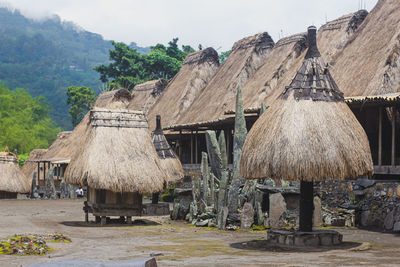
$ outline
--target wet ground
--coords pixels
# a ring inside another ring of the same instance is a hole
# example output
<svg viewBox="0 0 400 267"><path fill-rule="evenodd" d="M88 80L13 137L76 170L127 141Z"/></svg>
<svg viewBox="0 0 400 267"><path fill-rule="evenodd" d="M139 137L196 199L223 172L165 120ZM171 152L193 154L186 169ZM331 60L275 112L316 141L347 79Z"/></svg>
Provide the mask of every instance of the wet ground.
<svg viewBox="0 0 400 267"><path fill-rule="evenodd" d="M272 246L265 241L266 232L262 231L222 231L205 228L197 228L183 222L171 221L167 216L161 217L140 217L131 226L114 224L100 227L92 223L88 225L84 223L83 200L0 200L0 239L16 234L30 233L37 234L49 234L60 233L71 236L72 243L48 243L55 251L43 256L34 256L0 255L0 266L26 266L36 263L65 260L84 260L107 261L127 260L140 257L147 258L154 252L163 254L155 257L159 266L266 266L400 266L400 235L355 229L337 228L343 235L345 241L342 245L326 248L288 248Z"/></svg>

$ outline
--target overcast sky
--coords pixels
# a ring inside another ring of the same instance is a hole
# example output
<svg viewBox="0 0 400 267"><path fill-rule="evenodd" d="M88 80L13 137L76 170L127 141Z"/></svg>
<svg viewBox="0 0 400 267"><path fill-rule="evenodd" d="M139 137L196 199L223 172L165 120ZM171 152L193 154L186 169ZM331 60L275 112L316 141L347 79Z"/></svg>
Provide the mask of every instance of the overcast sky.
<svg viewBox="0 0 400 267"><path fill-rule="evenodd" d="M0 0L0 5L8 5L21 10L24 15L37 19L41 19L56 14L63 20L71 21L89 31L101 34L106 39L111 40L122 41L126 43L135 42L140 46L149 46L158 43L167 44L173 37L179 37L179 44L188 44L197 49L199 42L205 47L212 46L220 52L230 49L235 41L247 36L266 31L277 41L280 37L306 31L307 26L312 25L320 26L328 21L358 10L361 6L369 11L375 6L377 0L200 0L196 1L192 0Z"/></svg>

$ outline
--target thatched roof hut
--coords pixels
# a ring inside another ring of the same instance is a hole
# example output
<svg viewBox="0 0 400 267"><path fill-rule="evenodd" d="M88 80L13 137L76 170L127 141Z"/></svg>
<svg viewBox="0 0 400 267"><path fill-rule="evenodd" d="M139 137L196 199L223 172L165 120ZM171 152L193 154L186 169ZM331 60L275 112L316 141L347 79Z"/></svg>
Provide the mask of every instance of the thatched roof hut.
<svg viewBox="0 0 400 267"><path fill-rule="evenodd" d="M193 102L189 109L179 118L178 123L186 123L204 121L215 119L222 117L229 103L235 100L237 87L243 85L256 71L264 62L274 45L274 42L267 32L256 34L256 35L241 39L234 44L232 48L231 53L225 62L221 66L213 77L208 83L202 92Z"/></svg>
<svg viewBox="0 0 400 267"><path fill-rule="evenodd" d="M81 146L72 158L70 163L67 168L65 175L65 181L70 184L87 185L93 189L102 189L117 192L128 192L149 193L162 191L166 184L166 176L151 140L146 117L142 111L136 111L125 109L113 109L95 108L90 111L89 118L89 123L82 138L83 142Z"/></svg>
<svg viewBox="0 0 400 267"><path fill-rule="evenodd" d="M168 81L162 78L156 80L148 81L144 83L136 85L133 89L132 94L132 98L128 106L128 109L137 110L143 110L146 114L153 105L162 93L168 84Z"/></svg>
<svg viewBox="0 0 400 267"><path fill-rule="evenodd" d="M9 193L14 193L15 198L17 193L28 193L30 190L30 184L28 180L25 176L21 171L18 164L18 160L17 156L12 153L8 152L0 152L0 198L8 198Z"/></svg>
<svg viewBox="0 0 400 267"><path fill-rule="evenodd" d="M349 108L344 102L343 94L338 88L330 73L329 69L321 57L316 45L316 28L310 26L308 36L309 48L300 68L290 84L256 122L248 135L243 148L240 165L241 176L251 179L273 178L277 179L313 181L325 178L339 180L373 174L373 167L368 139L363 129Z"/></svg>
<svg viewBox="0 0 400 267"><path fill-rule="evenodd" d="M31 180L33 178L33 174L36 170L37 172L37 164L36 162L32 162L30 161L37 160L43 158L46 153L49 150L47 149L35 149L30 152L28 160L22 167L21 170L27 178Z"/></svg>
<svg viewBox="0 0 400 267"><path fill-rule="evenodd" d="M176 123L179 118L184 114L185 114L188 108L202 91L206 85L216 72L219 66L219 60L218 53L212 48L207 48L187 55L180 70L169 83L163 93L149 111L148 116L149 118L153 118L158 114L163 114L163 119L164 125L170 125ZM151 130L155 128L155 122L151 121L149 122Z"/></svg>
<svg viewBox="0 0 400 267"><path fill-rule="evenodd" d="M246 138L243 148L239 167L241 176L250 179L258 179L267 178L293 180L300 180L300 232L312 232L313 198L313 180L332 179L340 180L373 174L373 164L367 135L345 102L343 94L337 86L330 73L328 66L323 60L317 47L316 38L316 26L308 27L308 49L301 66L290 84L271 105L267 112L263 113L253 126Z"/></svg>
<svg viewBox="0 0 400 267"><path fill-rule="evenodd" d="M184 173L181 162L170 146L163 133L161 126L161 116L157 114L156 119L156 128L152 134L152 141L159 157L162 166L167 176L167 180L171 183L176 182L180 180L184 177Z"/></svg>

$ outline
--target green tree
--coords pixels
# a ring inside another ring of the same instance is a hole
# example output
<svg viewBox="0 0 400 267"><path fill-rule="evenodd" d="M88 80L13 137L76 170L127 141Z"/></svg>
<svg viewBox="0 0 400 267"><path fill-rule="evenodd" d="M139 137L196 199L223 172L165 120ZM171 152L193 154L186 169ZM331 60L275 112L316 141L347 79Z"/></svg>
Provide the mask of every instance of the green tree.
<svg viewBox="0 0 400 267"><path fill-rule="evenodd" d="M220 62L221 64L226 61L226 60L229 56L231 52L231 50L227 50L229 51L221 52L219 56L220 60Z"/></svg>
<svg viewBox="0 0 400 267"><path fill-rule="evenodd" d="M69 112L72 119L72 124L74 127L81 121L84 116L89 110L91 106L95 101L95 94L93 90L87 87L83 86L69 86L67 92L67 104L70 105Z"/></svg>
<svg viewBox="0 0 400 267"><path fill-rule="evenodd" d="M53 120L50 117L50 108L44 97L37 97L33 98L25 89L17 89L13 91L0 84L0 150L8 145L10 151L19 154L25 154L36 148L47 148L55 139L57 134L61 129L57 127Z"/></svg>

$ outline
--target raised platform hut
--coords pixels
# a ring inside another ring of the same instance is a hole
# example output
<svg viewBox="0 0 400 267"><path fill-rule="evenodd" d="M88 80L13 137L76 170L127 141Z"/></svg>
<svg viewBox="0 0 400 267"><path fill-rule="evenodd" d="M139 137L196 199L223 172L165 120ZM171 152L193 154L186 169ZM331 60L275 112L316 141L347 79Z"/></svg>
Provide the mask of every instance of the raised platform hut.
<svg viewBox="0 0 400 267"><path fill-rule="evenodd" d="M268 110L264 112L251 129L244 144L241 156L240 167L241 176L250 179L260 179L267 178L292 180L300 180L300 218L299 229L294 236L292 233L272 232L270 236L274 236L274 240L279 243L290 244L301 244L326 245L340 243L341 239L337 232L313 232L313 181L326 179L341 180L373 175L373 166L368 139L364 130L344 101L343 93L339 90L318 50L316 42L316 27L312 26L308 28L308 50L301 66L289 86L285 87L279 98L274 101ZM322 241L326 236L331 242Z"/></svg>
<svg viewBox="0 0 400 267"><path fill-rule="evenodd" d="M167 183L166 176L151 140L147 121L143 112L126 109L113 109L95 108L90 111L89 122L85 134L82 138L82 146L72 158L65 174L65 182L88 187L88 194L84 209L86 214L86 221L88 221L88 213L92 213L96 217L96 221L104 225L108 216L126 217L127 224L131 222L132 216L141 216L143 211L142 194L159 192L164 189Z"/></svg>
<svg viewBox="0 0 400 267"><path fill-rule="evenodd" d="M30 184L28 180L19 168L17 156L12 153L8 152L0 152L0 199L16 199L18 193L29 193L30 189Z"/></svg>

